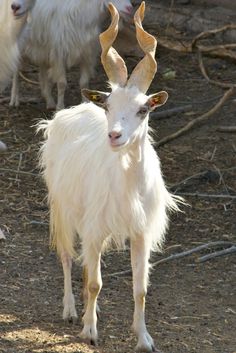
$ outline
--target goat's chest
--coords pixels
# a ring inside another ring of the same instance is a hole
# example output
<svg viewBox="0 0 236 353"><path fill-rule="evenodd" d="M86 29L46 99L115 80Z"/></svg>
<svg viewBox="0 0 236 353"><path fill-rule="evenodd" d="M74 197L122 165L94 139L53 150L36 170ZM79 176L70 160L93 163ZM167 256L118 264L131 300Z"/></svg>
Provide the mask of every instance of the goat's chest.
<svg viewBox="0 0 236 353"><path fill-rule="evenodd" d="M130 236L131 234L143 232L146 226L147 220L145 206L145 194L143 191L138 175L127 175L127 172L122 171L111 177L109 189L107 193L106 203L104 205L103 214L102 216L109 232L113 234L120 234Z"/></svg>

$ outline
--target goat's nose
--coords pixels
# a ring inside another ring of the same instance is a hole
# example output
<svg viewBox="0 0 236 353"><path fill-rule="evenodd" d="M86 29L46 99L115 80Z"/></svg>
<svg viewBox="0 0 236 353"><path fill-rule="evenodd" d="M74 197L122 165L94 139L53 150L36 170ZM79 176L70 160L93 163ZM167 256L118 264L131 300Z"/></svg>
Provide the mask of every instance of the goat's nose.
<svg viewBox="0 0 236 353"><path fill-rule="evenodd" d="M118 139L122 136L121 132L117 131L110 131L108 135L111 141L114 141Z"/></svg>
<svg viewBox="0 0 236 353"><path fill-rule="evenodd" d="M127 13L130 14L131 14L133 10L133 6L130 5L125 7Z"/></svg>
<svg viewBox="0 0 236 353"><path fill-rule="evenodd" d="M21 5L17 3L13 2L11 5L11 8L15 14L21 7Z"/></svg>

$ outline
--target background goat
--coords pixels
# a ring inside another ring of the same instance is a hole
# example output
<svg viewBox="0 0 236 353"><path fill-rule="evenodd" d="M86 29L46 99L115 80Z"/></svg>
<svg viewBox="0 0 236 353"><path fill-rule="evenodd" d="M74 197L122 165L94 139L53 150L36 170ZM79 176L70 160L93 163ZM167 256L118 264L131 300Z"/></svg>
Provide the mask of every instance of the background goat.
<svg viewBox="0 0 236 353"><path fill-rule="evenodd" d="M135 15L135 22L138 42L146 55L136 67L127 81L127 66L112 46L117 34L119 15L114 6L110 5L112 20L110 27L100 37L102 49L102 62L109 79L112 89L111 93L83 90L83 94L92 101L57 113L52 121L43 121L38 127L45 130L46 141L41 149L41 163L49 194L51 234L52 240L61 258L64 274L64 319L73 319L77 317L71 283L71 273L72 259L75 254L74 243L78 233L81 241L85 280L84 287L85 313L83 317L84 326L80 336L93 344L97 341L97 321L96 308L97 298L102 286L100 263L102 249L111 240L121 246L127 238L130 240L133 277L133 292L135 304L133 328L138 337L137 351L151 352L155 350L153 340L146 328L144 313L148 279L150 251L161 248L168 222L167 209L177 209L176 202L166 188L162 177L159 160L151 144L148 132L148 113L166 102L168 95L163 91L149 96L145 95L156 71L155 51L156 39L143 30L142 24L145 6L143 2Z"/></svg>
<svg viewBox="0 0 236 353"><path fill-rule="evenodd" d="M18 38L21 33L24 26L26 22L28 12L34 4L35 0L18 0L14 1L10 0L0 0L0 64L0 91L5 88L14 72L16 71L19 59L19 50L17 42Z"/></svg>
<svg viewBox="0 0 236 353"><path fill-rule="evenodd" d="M35 0L19 0L15 1L9 0L0 0L0 67L0 92L6 87L9 82L12 75L16 71L19 59L19 50L17 40L26 22L28 12L34 4ZM6 150L6 145L0 140L0 152ZM0 228L0 239L4 238L3 233Z"/></svg>
<svg viewBox="0 0 236 353"><path fill-rule="evenodd" d="M67 83L66 76L66 69L71 68L74 64L79 64L80 70L80 88L87 87L90 79L93 74L97 60L97 56L99 52L98 40L98 36L101 31L101 27L109 0L49 0L37 0L29 23L22 36L22 54L39 67L40 81L42 94L46 101L47 109L55 109L55 103L52 94L52 89L53 83L57 83L57 110L64 108L64 96ZM131 14L132 8L130 0L112 0L120 12L126 16ZM15 106L19 106L18 80L17 75L14 80L10 105Z"/></svg>

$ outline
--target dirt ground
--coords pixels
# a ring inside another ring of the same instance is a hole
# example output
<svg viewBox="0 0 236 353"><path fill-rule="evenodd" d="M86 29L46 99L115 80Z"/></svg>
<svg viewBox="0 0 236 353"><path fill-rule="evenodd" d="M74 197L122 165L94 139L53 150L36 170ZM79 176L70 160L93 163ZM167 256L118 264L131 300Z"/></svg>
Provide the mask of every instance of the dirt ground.
<svg viewBox="0 0 236 353"><path fill-rule="evenodd" d="M0 158L0 223L7 240L0 242L0 352L15 353L68 353L113 353L133 353L136 341L130 329L133 307L131 275L109 276L110 274L130 268L128 245L126 251L111 251L103 256L103 288L98 301L102 312L98 325L99 331L99 347L92 347L81 342L79 335L82 325L80 319L77 325L65 325L62 320L63 277L61 266L54 252L50 251L48 244L48 211L45 186L39 174L37 163L37 154L42 136L35 133L35 124L42 118L51 118L52 114L46 111L44 102L22 104L18 110L9 109L7 102L0 106L0 137L8 146L8 150ZM172 215L163 254L153 254L151 262L208 242L221 240L235 243L236 233L236 177L236 135L217 131L220 125L235 125L236 96L234 96L204 124L158 149L164 176L168 186L179 194L206 194L201 197L185 195L190 207L182 207L184 212ZM150 285L147 297L146 322L159 350L164 353L236 353L235 329L236 325L235 273L236 265L235 255L218 257L203 263L196 263L200 256L222 248L210 248L182 259L170 261L154 267L150 277ZM209 85L201 75L196 55L180 54L159 48L157 57L159 64L157 75L149 91L154 92L165 88L171 98L162 110L191 103L191 111L163 119L150 120L150 125L154 128L156 141L178 129L216 104L224 92L221 88ZM204 58L210 76L222 80L236 82L236 65L217 59ZM67 106L80 103L80 95L78 84L79 72L76 67L68 73ZM78 313L82 317L81 288L81 267L75 263L73 274L73 283ZM23 98L41 97L38 87L22 82ZM102 69L98 65L96 78L92 80L91 87L104 89L106 79ZM29 77L37 79L36 70L31 66L25 66L24 73ZM178 187L174 185L185 179L199 173L204 173L190 179ZM131 57L126 60L129 68L134 66L136 59ZM168 71L175 71L175 79L169 78L164 74ZM219 198L210 195L234 195L234 198Z"/></svg>

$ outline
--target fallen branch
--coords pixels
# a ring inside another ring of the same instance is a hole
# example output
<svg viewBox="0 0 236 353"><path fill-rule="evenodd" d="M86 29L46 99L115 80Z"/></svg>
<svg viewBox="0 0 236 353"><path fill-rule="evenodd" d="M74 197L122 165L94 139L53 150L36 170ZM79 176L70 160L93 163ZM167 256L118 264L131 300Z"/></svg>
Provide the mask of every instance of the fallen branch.
<svg viewBox="0 0 236 353"><path fill-rule="evenodd" d="M236 126L221 126L217 128L217 131L221 132L232 133L236 133Z"/></svg>
<svg viewBox="0 0 236 353"><path fill-rule="evenodd" d="M22 104L35 103L35 104L39 103L39 100L35 98L23 98L22 96L20 103ZM4 98L0 98L0 104L9 103L10 101L10 97L2 97Z"/></svg>
<svg viewBox="0 0 236 353"><path fill-rule="evenodd" d="M236 29L236 24L230 24L217 29L206 31L200 33L190 42L183 40L164 38L158 37L158 44L168 49L173 50L184 53L194 53L196 49L207 55L224 59L228 59L236 61L236 53L230 49L235 49L236 45L235 43L229 43L222 45L206 46L198 43L199 40L204 39L212 35L229 30Z"/></svg>
<svg viewBox="0 0 236 353"><path fill-rule="evenodd" d="M215 252L207 255L205 255L201 257L197 260L198 263L202 263L210 260L217 257L221 256L225 256L236 252L236 245L232 245L230 248L224 249L220 251Z"/></svg>
<svg viewBox="0 0 236 353"><path fill-rule="evenodd" d="M207 112L201 115L187 124L185 126L174 133L165 137L158 142L157 143L158 147L163 145L177 138L193 128L197 125L208 119L210 117L222 106L229 97L233 95L235 89L236 88L232 87L227 91L225 93L214 107Z"/></svg>
<svg viewBox="0 0 236 353"><path fill-rule="evenodd" d="M182 258L193 254L194 253L199 252L205 249L213 247L217 247L222 246L220 247L227 246L234 246L236 245L232 243L227 241L216 241L214 242L210 242L196 247L183 252L177 253L178 254L173 254L167 257L157 261L151 264L151 268L152 268L163 263ZM128 275L132 273L131 269L123 271L117 272L103 276L104 278L107 277L114 277L119 276Z"/></svg>
<svg viewBox="0 0 236 353"><path fill-rule="evenodd" d="M28 83L35 85L39 85L39 82L35 81L32 80L27 78L21 71L19 74L22 79Z"/></svg>
<svg viewBox="0 0 236 353"><path fill-rule="evenodd" d="M190 176L184 179L177 183L173 184L170 186L170 190L174 192L174 193L177 192L178 188L182 186L183 185L184 185L190 180L201 177L208 175L206 174L209 173L209 170L207 170L202 172L201 172Z"/></svg>
<svg viewBox="0 0 236 353"><path fill-rule="evenodd" d="M182 106L169 109L165 110L164 110L160 112L151 113L151 118L158 119L162 119L171 117L171 116L176 114L185 112L189 111L193 108L192 105L184 105L186 106Z"/></svg>
<svg viewBox="0 0 236 353"><path fill-rule="evenodd" d="M236 24L229 24L222 27L215 29L214 29L207 31L202 32L196 36L195 37L192 42L191 44L192 48L194 48L199 40L202 39L203 39L211 35L214 35L228 30L232 30L236 29Z"/></svg>
<svg viewBox="0 0 236 353"><path fill-rule="evenodd" d="M215 80L211 79L208 75L204 65L202 55L200 50L198 50L198 54L199 66L202 74L206 80L210 83L218 86L224 88L231 88L236 87L236 84L222 82Z"/></svg>
<svg viewBox="0 0 236 353"><path fill-rule="evenodd" d="M4 168L0 168L0 172L14 173L17 174L27 175L39 177L40 175L35 173L29 172L18 170L8 169Z"/></svg>
<svg viewBox="0 0 236 353"><path fill-rule="evenodd" d="M236 199L236 195L226 194L210 194L194 192L195 193L187 192L179 192L178 195L183 196L190 196L195 197L208 198L225 199Z"/></svg>
<svg viewBox="0 0 236 353"><path fill-rule="evenodd" d="M167 38L162 38L158 37L158 44L159 44L167 49L172 50L183 53L193 53L197 50L200 50L202 53L208 55L206 56L217 57L223 59L236 61L236 53L230 49L235 49L236 45L235 43L230 43L222 45L207 46L205 45L199 44L195 47L193 48L191 43L184 41L179 41Z"/></svg>

